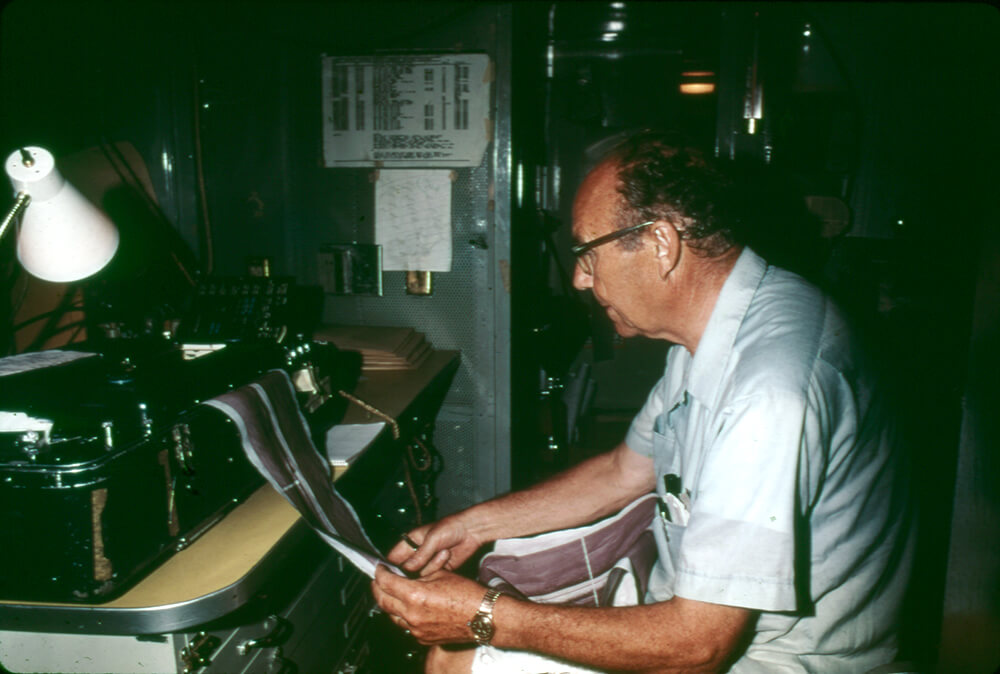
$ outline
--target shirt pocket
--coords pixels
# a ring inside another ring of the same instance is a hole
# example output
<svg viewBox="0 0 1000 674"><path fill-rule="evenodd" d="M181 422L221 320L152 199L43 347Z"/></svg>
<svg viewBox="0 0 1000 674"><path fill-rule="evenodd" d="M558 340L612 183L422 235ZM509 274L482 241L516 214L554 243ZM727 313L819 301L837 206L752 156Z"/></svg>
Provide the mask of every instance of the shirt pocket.
<svg viewBox="0 0 1000 674"><path fill-rule="evenodd" d="M669 474L680 475L680 447L675 431L664 423L663 416L657 422L653 430L653 448L654 468L658 477L657 490L661 497L664 493L663 476Z"/></svg>
<svg viewBox="0 0 1000 674"><path fill-rule="evenodd" d="M681 547L684 534L686 530L686 526L671 522L661 518L662 523L665 531L668 557L664 562L664 566L670 578L672 587L674 578L680 566L680 561Z"/></svg>
<svg viewBox="0 0 1000 674"><path fill-rule="evenodd" d="M659 556L659 561L654 570L649 587L653 601L662 601L670 599L673 595L676 571L679 565L681 544L686 526L670 520L667 515L665 475L681 476L681 450L674 430L663 422L662 416L653 431L654 466L656 473L656 489L659 499L659 512L654 525L654 536L656 540Z"/></svg>

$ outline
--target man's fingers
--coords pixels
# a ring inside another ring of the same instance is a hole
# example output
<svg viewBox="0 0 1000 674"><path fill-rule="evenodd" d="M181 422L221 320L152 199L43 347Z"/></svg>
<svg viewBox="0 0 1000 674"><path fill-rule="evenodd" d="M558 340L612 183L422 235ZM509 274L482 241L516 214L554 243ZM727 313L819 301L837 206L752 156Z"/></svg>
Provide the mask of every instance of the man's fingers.
<svg viewBox="0 0 1000 674"><path fill-rule="evenodd" d="M439 549L436 540L432 535L422 541L416 551L411 550L412 554L406 561L401 564L404 568L413 571L421 570L422 576L424 572L423 569L437 555L442 553L447 553L447 549Z"/></svg>
<svg viewBox="0 0 1000 674"><path fill-rule="evenodd" d="M375 568L374 577L375 584L382 590L391 594L398 594L403 591L406 581L407 580L384 564L377 564Z"/></svg>
<svg viewBox="0 0 1000 674"><path fill-rule="evenodd" d="M423 576L427 576L446 567L451 557L451 551L448 549L444 549L437 552L434 556L421 570L420 575ZM449 565L447 568L451 568Z"/></svg>
<svg viewBox="0 0 1000 674"><path fill-rule="evenodd" d="M447 519L435 524L423 526L408 533L409 541L405 539L398 542L390 551L387 558L395 564L408 571L419 572L422 577L442 568L454 569L471 554L469 541L463 527L452 520Z"/></svg>
<svg viewBox="0 0 1000 674"><path fill-rule="evenodd" d="M399 626L406 634L411 634L411 627L401 615L405 609L405 604L394 596L385 592L379 587L377 583L373 582L372 587L373 595L377 604L395 625Z"/></svg>
<svg viewBox="0 0 1000 674"><path fill-rule="evenodd" d="M426 526L402 535L401 540L392 547L387 556L388 560L398 565L401 565L408 560L419 548L425 539L426 531Z"/></svg>
<svg viewBox="0 0 1000 674"><path fill-rule="evenodd" d="M405 586L400 584L408 581L379 564L375 571L375 578L371 585L373 596L377 604L385 611L392 616L401 616L405 609L405 603L401 598L405 590Z"/></svg>
<svg viewBox="0 0 1000 674"><path fill-rule="evenodd" d="M415 551L409 544L401 541L394 546L387 554L387 559L391 562L397 565L401 565L410 559Z"/></svg>

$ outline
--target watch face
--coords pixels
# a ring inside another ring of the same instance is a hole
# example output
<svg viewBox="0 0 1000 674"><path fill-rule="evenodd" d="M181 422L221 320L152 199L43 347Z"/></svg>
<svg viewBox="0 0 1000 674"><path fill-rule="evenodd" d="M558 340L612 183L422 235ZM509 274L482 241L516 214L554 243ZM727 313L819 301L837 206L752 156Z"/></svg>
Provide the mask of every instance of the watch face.
<svg viewBox="0 0 1000 674"><path fill-rule="evenodd" d="M494 634L494 624L491 616L483 614L478 614L468 623L478 643L487 644Z"/></svg>

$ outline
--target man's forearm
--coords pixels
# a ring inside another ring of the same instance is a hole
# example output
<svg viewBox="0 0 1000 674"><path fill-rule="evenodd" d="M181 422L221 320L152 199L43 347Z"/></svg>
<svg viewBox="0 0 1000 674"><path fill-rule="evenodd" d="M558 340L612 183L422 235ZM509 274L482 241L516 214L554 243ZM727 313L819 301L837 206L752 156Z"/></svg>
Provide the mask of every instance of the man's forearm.
<svg viewBox="0 0 1000 674"><path fill-rule="evenodd" d="M592 458L537 485L474 506L461 514L465 526L481 542L523 536L581 525L614 513L632 501L653 488L653 473L651 461L635 454L623 445L616 449Z"/></svg>
<svg viewBox="0 0 1000 674"><path fill-rule="evenodd" d="M502 596L494 610L497 629L493 642L496 647L530 651L602 669L660 672L711 672L723 669L738 651L753 614L745 609L680 599L644 606L600 609L546 605L520 601Z"/></svg>
<svg viewBox="0 0 1000 674"><path fill-rule="evenodd" d="M654 488L654 473L652 459L633 452L623 444L616 449L588 460L539 485L476 505L410 532L418 548L404 542L398 543L388 554L388 559L406 569L426 576L442 568L456 569L474 554L481 545L500 539L523 536L581 525L613 513Z"/></svg>

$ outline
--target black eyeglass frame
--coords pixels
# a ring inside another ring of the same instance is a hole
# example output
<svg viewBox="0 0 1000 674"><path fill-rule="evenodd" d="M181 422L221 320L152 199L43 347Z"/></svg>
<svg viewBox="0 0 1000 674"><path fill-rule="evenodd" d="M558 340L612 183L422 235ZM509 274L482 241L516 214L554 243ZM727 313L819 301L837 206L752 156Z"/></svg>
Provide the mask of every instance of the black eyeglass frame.
<svg viewBox="0 0 1000 674"><path fill-rule="evenodd" d="M654 220L620 229L601 236L589 241L574 246L570 249L572 254L578 258L592 249L623 237L629 234L654 224L656 221Z"/></svg>

